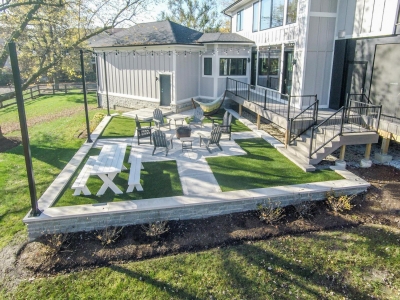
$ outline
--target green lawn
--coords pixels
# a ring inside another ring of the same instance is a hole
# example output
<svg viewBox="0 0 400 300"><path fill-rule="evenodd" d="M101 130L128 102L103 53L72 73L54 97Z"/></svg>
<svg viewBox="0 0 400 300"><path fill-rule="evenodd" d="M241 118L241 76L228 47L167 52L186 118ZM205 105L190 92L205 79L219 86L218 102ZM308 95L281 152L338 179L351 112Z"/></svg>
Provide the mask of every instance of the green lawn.
<svg viewBox="0 0 400 300"><path fill-rule="evenodd" d="M236 140L239 146L248 153L247 155L241 156L220 157L210 158L206 159L214 174L223 192L228 191L261 188L285 185L290 185L313 182L343 179L340 175L331 170L321 170L313 172L304 172L276 150L275 148L261 138L253 138L255 139Z"/></svg>
<svg viewBox="0 0 400 300"><path fill-rule="evenodd" d="M23 281L8 298L17 299L180 299L372 299L398 299L400 291L400 249L397 244L400 237L399 231L383 226L362 226L362 227L329 232L323 232L283 237L195 253L190 253L123 264L116 264L102 268L35 280L31 282Z"/></svg>
<svg viewBox="0 0 400 300"><path fill-rule="evenodd" d="M56 119L43 122L29 127L30 143L38 198L40 197L80 147L85 140L77 137L85 128L85 114L79 110L83 105L83 95L54 96L54 101L51 101L50 96L45 96L26 103L26 112L28 117L56 113L60 115ZM0 189L1 193L0 210L0 249L4 247L13 237L18 232L26 230L22 219L30 208L30 200L23 150L21 145L4 153L0 153ZM18 118L16 106L10 106L0 111L0 125L4 124L3 119L16 121ZM89 113L91 119L95 114L104 110L93 109L96 105L96 97L90 94L88 98L91 109ZM77 113L66 117L62 117L63 111L75 108ZM19 136L20 132L16 131L8 135Z"/></svg>
<svg viewBox="0 0 400 300"><path fill-rule="evenodd" d="M111 120L106 127L99 138L102 139L108 138L112 138L133 137L134 136L136 128L135 119L120 116L116 116L111 119Z"/></svg>
<svg viewBox="0 0 400 300"><path fill-rule="evenodd" d="M25 101L25 107L27 120L37 117L41 117L47 115L52 114L63 111L75 109L84 109L83 100L83 94L78 94L54 95L50 95L42 96L33 100ZM0 115L1 125L11 122L19 122L17 106L16 105L12 105L7 107L0 110ZM88 94L88 103L92 108L97 106L96 94Z"/></svg>

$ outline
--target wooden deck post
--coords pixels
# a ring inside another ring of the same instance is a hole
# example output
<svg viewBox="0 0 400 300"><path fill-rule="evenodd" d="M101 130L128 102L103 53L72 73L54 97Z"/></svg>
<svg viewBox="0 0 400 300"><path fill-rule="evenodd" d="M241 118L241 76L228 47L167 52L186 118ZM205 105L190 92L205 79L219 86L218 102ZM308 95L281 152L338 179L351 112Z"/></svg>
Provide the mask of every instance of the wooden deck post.
<svg viewBox="0 0 400 300"><path fill-rule="evenodd" d="M386 135L387 136L383 138L381 148L381 152L382 154L387 155L390 142L390 140L392 135L393 134L389 133Z"/></svg>
<svg viewBox="0 0 400 300"><path fill-rule="evenodd" d="M340 153L339 160L344 161L346 146L347 145L342 145L340 151Z"/></svg>
<svg viewBox="0 0 400 300"><path fill-rule="evenodd" d="M242 117L242 106L243 105L239 104L239 113L238 111L240 117L241 115Z"/></svg>
<svg viewBox="0 0 400 300"><path fill-rule="evenodd" d="M260 114L257 114L257 129L260 129L260 120L261 118Z"/></svg>
<svg viewBox="0 0 400 300"><path fill-rule="evenodd" d="M365 155L365 159L368 160L370 159L371 148L372 144L367 144L366 147Z"/></svg>

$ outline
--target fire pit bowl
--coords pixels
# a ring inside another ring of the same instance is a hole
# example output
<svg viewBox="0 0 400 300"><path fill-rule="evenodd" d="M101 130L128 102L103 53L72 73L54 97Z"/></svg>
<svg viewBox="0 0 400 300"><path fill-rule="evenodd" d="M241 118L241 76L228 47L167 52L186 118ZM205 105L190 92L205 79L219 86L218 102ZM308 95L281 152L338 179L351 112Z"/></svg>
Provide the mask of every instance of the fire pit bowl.
<svg viewBox="0 0 400 300"><path fill-rule="evenodd" d="M176 129L176 136L179 140L182 137L190 137L191 135L191 128L187 126L181 126Z"/></svg>

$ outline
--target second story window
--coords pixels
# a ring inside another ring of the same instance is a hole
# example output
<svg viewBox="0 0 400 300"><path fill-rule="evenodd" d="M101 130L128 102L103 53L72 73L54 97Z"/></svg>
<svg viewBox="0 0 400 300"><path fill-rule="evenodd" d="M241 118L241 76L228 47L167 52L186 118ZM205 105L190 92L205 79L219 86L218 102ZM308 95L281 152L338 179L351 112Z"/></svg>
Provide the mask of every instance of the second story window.
<svg viewBox="0 0 400 300"><path fill-rule="evenodd" d="M243 30L243 10L242 10L237 13L237 21L236 19L237 23L236 30L238 32Z"/></svg>
<svg viewBox="0 0 400 300"><path fill-rule="evenodd" d="M253 4L253 32L257 32L258 31L259 23L259 2L257 2Z"/></svg>
<svg viewBox="0 0 400 300"><path fill-rule="evenodd" d="M289 24L296 23L297 19L297 10L298 0L287 0L287 9L286 24Z"/></svg>
<svg viewBox="0 0 400 300"><path fill-rule="evenodd" d="M261 9L260 26L260 30L263 30L283 25L284 12L284 8L285 0L261 0Z"/></svg>

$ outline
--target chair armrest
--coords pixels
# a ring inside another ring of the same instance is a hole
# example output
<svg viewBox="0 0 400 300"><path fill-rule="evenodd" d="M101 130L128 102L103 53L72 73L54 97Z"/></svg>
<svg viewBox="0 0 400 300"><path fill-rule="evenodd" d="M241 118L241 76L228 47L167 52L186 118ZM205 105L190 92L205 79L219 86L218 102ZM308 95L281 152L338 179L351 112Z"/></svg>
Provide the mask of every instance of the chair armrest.
<svg viewBox="0 0 400 300"><path fill-rule="evenodd" d="M160 122L160 120L154 119L153 118L153 122L157 124L161 123Z"/></svg>
<svg viewBox="0 0 400 300"><path fill-rule="evenodd" d="M207 136L201 133L196 133L200 136L198 137L204 138L208 137Z"/></svg>

